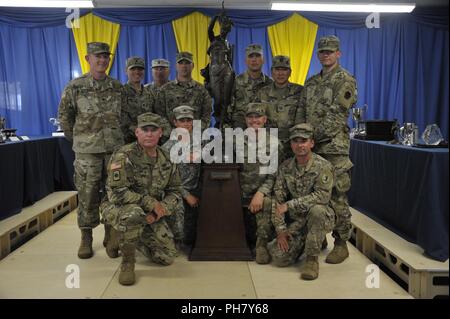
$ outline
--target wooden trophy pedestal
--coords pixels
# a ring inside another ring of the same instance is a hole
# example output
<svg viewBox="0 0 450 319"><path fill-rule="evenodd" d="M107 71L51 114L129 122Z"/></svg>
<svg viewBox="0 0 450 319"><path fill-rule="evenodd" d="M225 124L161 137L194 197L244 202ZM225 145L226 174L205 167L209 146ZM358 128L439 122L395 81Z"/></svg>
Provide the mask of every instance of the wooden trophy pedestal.
<svg viewBox="0 0 450 319"><path fill-rule="evenodd" d="M235 164L206 164L203 168L203 180L201 201L197 224L197 232L196 241L189 257L190 261L251 261L253 258L246 242L244 220L241 199L241 194L239 182L239 165Z"/></svg>

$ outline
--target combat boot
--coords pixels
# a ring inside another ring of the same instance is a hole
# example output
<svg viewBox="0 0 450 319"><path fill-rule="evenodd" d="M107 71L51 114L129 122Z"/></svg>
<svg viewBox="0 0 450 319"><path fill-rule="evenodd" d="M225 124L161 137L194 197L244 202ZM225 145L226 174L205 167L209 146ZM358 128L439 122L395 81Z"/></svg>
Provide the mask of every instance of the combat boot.
<svg viewBox="0 0 450 319"><path fill-rule="evenodd" d="M119 283L122 285L133 285L135 282L135 275L134 271L135 267L135 244L125 243L121 244L122 262L120 266Z"/></svg>
<svg viewBox="0 0 450 319"><path fill-rule="evenodd" d="M109 239L106 246L106 251L107 255L111 258L117 258L119 255L119 232L116 230L111 226L109 226Z"/></svg>
<svg viewBox="0 0 450 319"><path fill-rule="evenodd" d="M328 255L325 260L327 263L334 264L338 264L343 262L349 255L348 248L346 243L347 242L341 239L337 238L336 237L333 249Z"/></svg>
<svg viewBox="0 0 450 319"><path fill-rule="evenodd" d="M80 259L84 259L91 258L93 255L92 243L93 239L92 234L92 229L81 229L81 236L82 234L80 246L78 252L78 256Z"/></svg>
<svg viewBox="0 0 450 319"><path fill-rule="evenodd" d="M110 239L110 230L112 227L110 225L106 224L104 224L104 228L105 232L104 236L103 245L106 249L107 245L107 244Z"/></svg>
<svg viewBox="0 0 450 319"><path fill-rule="evenodd" d="M270 255L267 249L267 240L265 239L257 238L256 247L256 257L255 259L257 264L268 264L270 261Z"/></svg>
<svg viewBox="0 0 450 319"><path fill-rule="evenodd" d="M307 256L306 259L306 264L301 274L301 278L305 280L314 280L318 277L319 273L319 269L318 256Z"/></svg>

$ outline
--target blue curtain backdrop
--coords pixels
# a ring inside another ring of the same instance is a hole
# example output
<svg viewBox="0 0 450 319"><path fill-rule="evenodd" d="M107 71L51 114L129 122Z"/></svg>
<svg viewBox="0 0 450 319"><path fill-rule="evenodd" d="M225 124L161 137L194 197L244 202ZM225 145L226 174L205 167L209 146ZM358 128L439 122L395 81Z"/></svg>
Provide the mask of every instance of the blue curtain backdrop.
<svg viewBox="0 0 450 319"><path fill-rule="evenodd" d="M418 123L422 131L428 123L437 123L448 139L449 72L448 47L448 9L419 9L408 15L381 15L380 29L366 29L365 24L366 14L339 14L299 13L319 25L318 37L327 34L335 34L341 38L343 56L340 63L357 77L359 95L358 106L369 104L368 119L397 119L401 122L410 121ZM80 73L79 62L71 31L64 26L67 14L64 9L45 10L2 8L0 14L0 116L6 116L9 126L17 128L20 135L36 135L49 134L52 130L47 118L55 116L61 93L65 84ZM94 9L94 14L108 20L121 24L121 32L116 56L111 71L112 76L126 82L124 67L126 58L131 55L144 55L148 65L154 57L165 57L174 65L176 45L170 22L194 11L199 11L209 16L219 13L214 9L150 9L146 8L122 9ZM266 60L264 71L269 74L271 61L271 56L266 27L288 18L293 12L250 11L246 10L227 10L228 14L236 24L229 36L229 42L235 46L234 68L237 74L245 70L244 49L250 43L257 42L264 45ZM318 72L321 68L314 55L309 70L309 76ZM145 82L151 81L151 71L147 70ZM176 76L172 67L171 78ZM90 12L82 9L81 14Z"/></svg>
<svg viewBox="0 0 450 319"><path fill-rule="evenodd" d="M177 50L176 42L171 23L164 23L159 25L143 26L133 26L127 25L121 26L119 41L110 74L114 78L118 79L123 83L127 83L127 78L125 70L126 59L131 56L136 56L145 57L147 69L145 73L144 84L153 81L151 71L151 60L157 58L164 58L169 60L171 66L170 71L170 79L175 79L175 58Z"/></svg>
<svg viewBox="0 0 450 319"><path fill-rule="evenodd" d="M69 30L65 26L53 27L40 27L28 28L12 27L0 24L0 115L6 117L8 127L18 129L18 134L34 136L39 135L50 135L54 129L49 121L49 117L56 117L60 97L65 84L80 73L80 66L74 42Z"/></svg>

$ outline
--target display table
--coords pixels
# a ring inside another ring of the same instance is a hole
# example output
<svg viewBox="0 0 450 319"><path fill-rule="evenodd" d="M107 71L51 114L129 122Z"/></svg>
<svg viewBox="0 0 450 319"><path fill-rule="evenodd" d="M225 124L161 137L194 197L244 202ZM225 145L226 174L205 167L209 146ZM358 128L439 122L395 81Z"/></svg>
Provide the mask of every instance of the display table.
<svg viewBox="0 0 450 319"><path fill-rule="evenodd" d="M423 248L425 255L440 261L445 261L449 255L449 202L448 198L449 184L449 154L448 149L436 148L421 148L386 144L388 142L351 140L350 157L354 165L352 172L352 186L348 194L350 205L399 235Z"/></svg>
<svg viewBox="0 0 450 319"><path fill-rule="evenodd" d="M4 219L20 212L22 208L31 205L51 193L58 191L76 190L73 183L73 167L74 155L69 141L62 137L34 137L27 141L9 142L0 145L0 220Z"/></svg>

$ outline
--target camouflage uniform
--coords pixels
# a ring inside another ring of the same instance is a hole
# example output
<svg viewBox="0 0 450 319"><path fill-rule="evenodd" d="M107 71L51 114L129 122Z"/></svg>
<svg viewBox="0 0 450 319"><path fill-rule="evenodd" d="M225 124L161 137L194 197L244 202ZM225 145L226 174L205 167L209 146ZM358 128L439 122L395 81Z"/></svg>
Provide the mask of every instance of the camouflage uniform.
<svg viewBox="0 0 450 319"><path fill-rule="evenodd" d="M136 141L135 131L137 123L137 116L147 112L154 112L157 94L148 88L141 85L141 90L138 92L129 82L123 86L126 105L122 110L122 128L124 135L124 139L126 144ZM139 57L132 57L127 60L127 69L138 67L145 69L145 63L143 59ZM167 140L170 136L171 126L168 121L163 123L163 132L164 136L163 140Z"/></svg>
<svg viewBox="0 0 450 319"><path fill-rule="evenodd" d="M194 120L201 120L202 128L203 129L209 128L212 110L212 100L207 90L198 82L192 79L186 82L181 82L176 79L162 86L160 89L158 97L158 102L155 108L155 113L167 119L172 125L173 117L173 109L178 106L183 105L191 106L194 110ZM177 63L182 60L188 60L192 62L192 54L185 52L181 52L177 54Z"/></svg>
<svg viewBox="0 0 450 319"><path fill-rule="evenodd" d="M284 148L284 153L287 157L291 157L293 155L290 147L289 138L289 130L295 123L295 119L299 105L300 95L303 88L301 85L289 82L286 87L279 88L273 83L264 87L258 92L257 101L269 103L270 107L268 109L268 126L279 128L278 137ZM291 69L289 57L285 56L275 56L273 59L272 68L281 67Z"/></svg>
<svg viewBox="0 0 450 319"><path fill-rule="evenodd" d="M236 77L234 84L233 96L231 104L227 111L225 125L223 126L235 128L241 127L244 131L246 128L245 116L247 105L251 102L255 102L259 90L264 87L272 83L273 81L270 77L262 73L259 79L252 79L247 71ZM246 50L246 54L247 56L253 53L257 53L262 55L262 47L259 45L249 45Z"/></svg>
<svg viewBox="0 0 450 319"><path fill-rule="evenodd" d="M172 263L177 253L172 232L167 222L167 216L183 210L180 191L181 183L176 165L171 163L169 154L157 145L157 158L149 158L137 141L124 146L114 153L108 166L107 192L109 197L101 204L101 211L103 219L116 230L121 233L120 245L128 244L137 245L144 254L154 262L159 264L168 265ZM151 224L146 222L146 215L152 213L156 201L160 202L166 210L167 215ZM156 117L152 112L141 115L138 119L148 115Z"/></svg>
<svg viewBox="0 0 450 319"><path fill-rule="evenodd" d="M176 240L183 240L187 244L192 244L195 239L197 226L198 210L196 207L192 207L184 201L184 216L176 213L176 217L173 223L174 234ZM182 163L177 164L182 185L181 190L181 194L184 199L190 194L200 199L201 192L200 185L201 163ZM174 114L176 119L187 118L193 118L193 110L188 106L180 106L174 109ZM165 143L162 147L170 153L171 148L180 141L171 139ZM191 133L190 140L190 154L192 154L194 147L194 143Z"/></svg>
<svg viewBox="0 0 450 319"><path fill-rule="evenodd" d="M350 188L350 170L353 165L349 157L349 129L347 125L349 110L357 101L356 79L338 64L332 71L326 74L319 73L306 81L301 97L299 110L297 114L296 123L310 123L314 128L315 143L314 152L328 160L335 167L335 183L331 200L331 204L337 215L336 227L332 235L345 241L349 239L351 234L351 216L346 193ZM319 42L319 50L336 50L336 37L323 37Z"/></svg>
<svg viewBox="0 0 450 319"><path fill-rule="evenodd" d="M153 59L152 62L152 69L156 67L162 67L169 68L170 66L170 64L168 60L160 58L161 59ZM145 89L146 88L152 93L156 96L158 93L161 86L156 86L158 85L154 82L152 82L144 85Z"/></svg>
<svg viewBox="0 0 450 319"><path fill-rule="evenodd" d="M267 245L274 262L278 266L287 266L294 263L304 250L307 256L318 256L321 250L321 246L326 234L332 230L335 222L335 215L333 210L329 205L333 183L333 168L331 164L319 155L312 152L312 156L306 166L298 165L295 157L287 160L280 166L274 188L275 202L288 204L288 210L282 218L277 217L275 207L272 212L272 221L277 233L288 231L292 237L288 240L289 248L288 252L281 251L277 245L277 238ZM297 136L304 137L301 130L296 126L291 131L291 139Z"/></svg>
<svg viewBox="0 0 450 319"><path fill-rule="evenodd" d="M74 170L75 168L74 180L78 193L78 227L88 230L97 226L100 222L98 210L106 177L106 167L112 152L123 144L123 135L121 129L121 110L124 106L124 94L121 83L108 76L103 80L99 81L94 79L90 72L69 82L63 92L59 106L59 119L65 135L69 140L73 140L73 149L75 153ZM88 54L109 53L109 47L106 43L88 43Z"/></svg>

